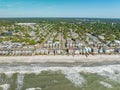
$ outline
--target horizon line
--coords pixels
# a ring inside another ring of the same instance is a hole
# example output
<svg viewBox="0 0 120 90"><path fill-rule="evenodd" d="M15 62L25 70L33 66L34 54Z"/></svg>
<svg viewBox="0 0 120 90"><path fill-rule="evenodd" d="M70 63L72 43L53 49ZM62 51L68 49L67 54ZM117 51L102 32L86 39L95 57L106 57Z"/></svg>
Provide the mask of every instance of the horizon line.
<svg viewBox="0 0 120 90"><path fill-rule="evenodd" d="M18 16L14 17L0 17L0 19L5 18L78 18L83 19L81 18L86 19L91 19L89 18L98 19L120 19L120 17L61 17L63 16L59 17L56 16L52 17L33 17L35 16L31 17L32 16L25 17L27 16L23 17L19 17Z"/></svg>

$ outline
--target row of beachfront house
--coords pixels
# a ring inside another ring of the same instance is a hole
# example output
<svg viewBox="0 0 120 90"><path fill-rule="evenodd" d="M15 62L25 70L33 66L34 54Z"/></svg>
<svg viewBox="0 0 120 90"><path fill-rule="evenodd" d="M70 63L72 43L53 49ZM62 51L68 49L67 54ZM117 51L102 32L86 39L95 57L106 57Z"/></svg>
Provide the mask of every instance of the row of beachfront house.
<svg viewBox="0 0 120 90"><path fill-rule="evenodd" d="M61 50L60 48L52 49L43 48L41 49L42 48L38 49L26 48L19 48L5 49L0 49L0 55L12 55L10 56L15 55L60 55L64 53L62 52L66 52L66 54L72 54L70 55L76 54L74 55L87 54L120 54L120 47L118 48L112 48L106 47L100 48L94 47L90 48L92 47L83 47L81 48L69 48L65 50Z"/></svg>
<svg viewBox="0 0 120 90"><path fill-rule="evenodd" d="M119 47L120 45L120 43L112 43L108 44L100 43L94 43L90 42L92 43L89 42L88 44L89 46L100 47L107 47L105 46L112 47ZM73 41L69 42L71 41L67 42L65 46L68 48L75 47L80 47L85 46L85 43L81 42L71 42Z"/></svg>
<svg viewBox="0 0 120 90"><path fill-rule="evenodd" d="M13 56L14 55L33 55L34 53L34 49L26 48L13 48L9 49L5 48L0 48L0 55L9 55Z"/></svg>
<svg viewBox="0 0 120 90"><path fill-rule="evenodd" d="M94 47L90 48L92 47L84 47L82 48L69 48L68 51L69 54L78 54L76 55L83 54L120 54L120 48L112 48L106 47L100 48Z"/></svg>
<svg viewBox="0 0 120 90"><path fill-rule="evenodd" d="M53 49L49 50L44 48L45 49L36 49L36 50L32 48L13 48L11 49L3 48L1 49L0 50L0 54L1 56L4 55L19 56L22 55L22 56L33 55L54 55L55 54L60 55L61 54L61 50L59 48L57 49Z"/></svg>
<svg viewBox="0 0 120 90"><path fill-rule="evenodd" d="M43 48L45 49L39 49L35 50L35 54L38 55L56 55L54 54L59 55L60 55L62 51L60 48L53 49L49 49Z"/></svg>

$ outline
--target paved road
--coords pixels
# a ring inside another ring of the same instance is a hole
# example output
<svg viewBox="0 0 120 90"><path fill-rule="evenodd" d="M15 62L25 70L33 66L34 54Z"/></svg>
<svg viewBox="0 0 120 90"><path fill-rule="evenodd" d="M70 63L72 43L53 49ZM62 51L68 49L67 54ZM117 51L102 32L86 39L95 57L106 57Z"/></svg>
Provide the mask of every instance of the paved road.
<svg viewBox="0 0 120 90"><path fill-rule="evenodd" d="M44 43L48 41L48 40L51 36L54 31L53 31L49 33L45 39L37 48L43 48Z"/></svg>

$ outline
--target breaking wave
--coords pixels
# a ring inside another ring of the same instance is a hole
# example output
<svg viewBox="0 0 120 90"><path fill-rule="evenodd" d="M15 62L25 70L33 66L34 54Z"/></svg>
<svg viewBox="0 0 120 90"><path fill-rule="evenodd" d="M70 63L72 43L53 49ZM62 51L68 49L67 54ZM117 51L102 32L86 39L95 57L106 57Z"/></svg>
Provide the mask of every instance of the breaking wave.
<svg viewBox="0 0 120 90"><path fill-rule="evenodd" d="M86 82L85 78L80 74L81 72L88 73L96 73L101 76L103 76L107 78L116 82L120 83L120 65L106 65L102 66L88 67L77 66L71 67L63 67L65 66L61 67L63 66L59 67L61 66L57 67L42 67L38 65L34 65L26 66L22 65L24 66L12 66L8 68L7 66L3 68L0 68L0 73L4 73L9 79L14 73L18 73L17 81L17 85L18 85L16 90L20 90L22 86L24 77L25 74L29 74L33 73L37 75L41 73L41 71L58 71L58 70L65 75L65 77L77 86L79 86Z"/></svg>
<svg viewBox="0 0 120 90"><path fill-rule="evenodd" d="M9 84L2 84L4 85L0 85L0 87L4 90L8 90L10 86Z"/></svg>

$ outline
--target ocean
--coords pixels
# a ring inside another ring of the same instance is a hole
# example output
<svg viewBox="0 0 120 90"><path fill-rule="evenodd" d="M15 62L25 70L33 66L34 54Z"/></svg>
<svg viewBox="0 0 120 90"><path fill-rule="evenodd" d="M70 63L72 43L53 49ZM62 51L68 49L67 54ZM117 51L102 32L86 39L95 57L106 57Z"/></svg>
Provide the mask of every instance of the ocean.
<svg viewBox="0 0 120 90"><path fill-rule="evenodd" d="M18 63L10 64L0 64L0 90L120 90L120 63L118 62L102 62L100 63L84 63L66 64L49 63L43 64L23 64L25 63L17 64Z"/></svg>

